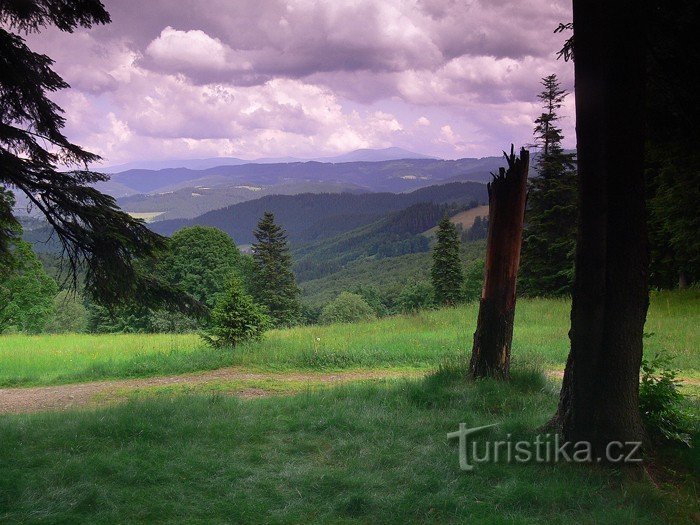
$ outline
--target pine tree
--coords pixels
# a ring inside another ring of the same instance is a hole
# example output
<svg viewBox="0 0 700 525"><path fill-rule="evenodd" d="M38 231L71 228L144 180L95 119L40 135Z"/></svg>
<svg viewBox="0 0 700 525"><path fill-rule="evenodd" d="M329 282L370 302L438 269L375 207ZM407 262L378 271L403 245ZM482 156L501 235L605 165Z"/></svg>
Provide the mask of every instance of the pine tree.
<svg viewBox="0 0 700 525"><path fill-rule="evenodd" d="M278 326L286 326L291 325L298 321L300 316L299 289L296 283L291 267L292 261L287 240L286 232L274 222L274 215L270 212L265 212L254 233L257 242L252 245L254 263L252 275L251 290L253 296L257 302L267 307L274 324Z"/></svg>
<svg viewBox="0 0 700 525"><path fill-rule="evenodd" d="M460 242L458 233L454 224L445 216L438 225L437 242L433 251L433 265L431 269L431 277L437 304L452 305L462 300L463 272L459 254Z"/></svg>
<svg viewBox="0 0 700 525"><path fill-rule="evenodd" d="M246 341L259 339L269 325L270 321L263 308L256 303L251 296L245 293L243 285L239 278L235 276L232 277L227 290L218 300L217 304L212 312L212 326L203 337L210 345L217 348L222 347L233 347Z"/></svg>
<svg viewBox="0 0 700 525"><path fill-rule="evenodd" d="M536 166L537 176L530 180L528 203L522 253L520 288L523 293L530 295L558 296L570 293L573 276L577 215L577 185L574 155L563 151L562 147L563 133L556 123L559 119L557 112L568 93L561 87L555 74L542 78L543 91L537 96L543 103L544 111L536 121L534 132L540 151Z"/></svg>

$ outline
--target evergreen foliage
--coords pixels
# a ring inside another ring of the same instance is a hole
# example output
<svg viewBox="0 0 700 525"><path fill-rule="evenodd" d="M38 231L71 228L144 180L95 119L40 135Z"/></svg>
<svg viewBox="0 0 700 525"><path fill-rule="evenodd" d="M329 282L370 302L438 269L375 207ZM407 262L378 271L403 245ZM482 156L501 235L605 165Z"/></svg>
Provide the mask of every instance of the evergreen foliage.
<svg viewBox="0 0 700 525"><path fill-rule="evenodd" d="M62 31L71 32L77 28L109 23L110 17L100 1L33 0L18 2L0 2L0 94L0 224L0 265L6 266L11 243L20 233L12 207L12 192L22 192L29 200L33 208L42 213L51 226L70 264L71 273L75 275L81 265L85 270L85 288L106 303L117 303L131 297L143 301L155 301L197 308L195 304L183 303L181 294L157 281L140 275L135 264L136 259L150 257L163 243L162 238L150 231L143 222L135 219L119 209L112 197L103 194L94 188L95 183L107 180L107 176L92 171L87 167L101 158L70 142L63 133L65 119L60 108L49 96L69 85L52 70L53 62L48 56L31 51L22 36L52 26Z"/></svg>
<svg viewBox="0 0 700 525"><path fill-rule="evenodd" d="M651 250L650 279L654 286L666 288L685 287L700 281L700 214L698 208L700 201L700 184L697 177L700 172L700 153L680 153L673 159L665 158L648 170L648 188L651 195L648 201L649 217L649 234Z"/></svg>
<svg viewBox="0 0 700 525"><path fill-rule="evenodd" d="M488 216L480 217L482 216L477 216L474 221L471 227L467 231L462 232L461 237L462 242L470 242L487 238L488 232Z"/></svg>
<svg viewBox="0 0 700 525"><path fill-rule="evenodd" d="M24 332L35 333L41 332L52 317L54 309L54 298L59 290L55 281L47 275L42 265L33 252L29 244L23 241L13 241L9 254L12 265L0 274L0 333L6 330L15 330Z"/></svg>
<svg viewBox="0 0 700 525"><path fill-rule="evenodd" d="M350 323L371 320L377 317L376 313L372 307L358 294L347 292L342 292L335 300L327 304L323 309L319 318L320 324L343 323Z"/></svg>
<svg viewBox="0 0 700 525"><path fill-rule="evenodd" d="M463 294L464 300L468 302L479 301L482 292L484 276L484 269L485 263L483 259L479 259L469 263L466 267Z"/></svg>
<svg viewBox="0 0 700 525"><path fill-rule="evenodd" d="M459 255L460 247L460 239L455 226L446 215L439 223L437 233L437 241L432 253L433 261L431 272L431 278L435 300L439 305L454 305L462 299L463 274L462 265Z"/></svg>
<svg viewBox="0 0 700 525"><path fill-rule="evenodd" d="M558 117L557 112L568 93L561 86L555 74L542 78L543 91L537 96L543 103L544 111L536 121L535 135L540 151L536 164L537 176L529 180L529 192L520 271L520 291L528 295L557 296L569 294L573 278L577 223L577 184L574 155L563 151L561 143L563 139L562 131L557 125Z"/></svg>
<svg viewBox="0 0 700 525"><path fill-rule="evenodd" d="M299 289L297 285L291 268L292 260L289 250L286 233L280 226L276 224L272 213L265 212L254 233L257 242L252 245L254 264L252 270L251 292L256 301L267 308L275 326L288 326L298 322L300 315Z"/></svg>
<svg viewBox="0 0 700 525"><path fill-rule="evenodd" d="M215 347L234 347L243 342L259 339L270 324L270 319L265 313L263 308L256 304L252 297L245 292L242 282L238 277L233 277L229 282L228 289L219 299L212 313L212 322L211 327L203 337L209 344Z"/></svg>
<svg viewBox="0 0 700 525"><path fill-rule="evenodd" d="M700 62L700 48L697 44L697 21L700 16L700 3L694 0L677 0L671 10L663 0L650 0L645 6L654 23L649 25L649 45L647 87L647 118L646 171L649 220L649 236L651 257L650 282L653 286L667 288L690 286L700 282L700 214L697 209L700 198L700 152L698 145L700 138L700 106L697 102L696 82L687 81L688 72L695 70Z"/></svg>

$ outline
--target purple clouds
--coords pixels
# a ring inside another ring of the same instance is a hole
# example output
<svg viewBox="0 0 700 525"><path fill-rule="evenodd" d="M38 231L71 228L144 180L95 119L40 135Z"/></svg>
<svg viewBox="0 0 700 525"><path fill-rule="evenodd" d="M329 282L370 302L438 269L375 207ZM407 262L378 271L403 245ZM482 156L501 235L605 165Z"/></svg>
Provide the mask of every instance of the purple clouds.
<svg viewBox="0 0 700 525"><path fill-rule="evenodd" d="M541 77L555 72L567 88L572 89L572 65L554 59L564 37L551 33L558 23L571 19L569 1L513 0L416 0L253 1L195 0L104 1L114 23L71 35L49 30L30 37L30 45L56 59L56 68L73 87L54 97L67 111L69 138L104 156L108 164L147 159L222 156L253 158L263 156L320 157L359 148L396 146L446 158L493 155L513 141L517 145L531 142L533 122L540 110L536 97ZM574 144L572 95L562 113L567 147Z"/></svg>

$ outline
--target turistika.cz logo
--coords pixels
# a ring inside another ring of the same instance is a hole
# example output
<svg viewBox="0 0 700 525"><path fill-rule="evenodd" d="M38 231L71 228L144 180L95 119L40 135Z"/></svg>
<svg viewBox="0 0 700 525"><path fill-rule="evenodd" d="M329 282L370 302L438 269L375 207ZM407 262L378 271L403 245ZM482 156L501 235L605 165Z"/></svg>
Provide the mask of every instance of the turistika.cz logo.
<svg viewBox="0 0 700 525"><path fill-rule="evenodd" d="M473 438L481 431L497 426L498 423L478 427L468 428L465 423L459 423L459 430L447 434L447 439L458 439L459 465L461 470L472 471L477 464L502 462L511 463L555 463L559 462L580 463L591 463L600 462L626 464L642 462L641 453L642 442L624 442L612 441L607 445L604 455L596 456L590 442L585 441L573 442L563 441L558 434L538 434L531 440L513 440L511 434L507 434L506 440L491 441L487 440L479 441Z"/></svg>

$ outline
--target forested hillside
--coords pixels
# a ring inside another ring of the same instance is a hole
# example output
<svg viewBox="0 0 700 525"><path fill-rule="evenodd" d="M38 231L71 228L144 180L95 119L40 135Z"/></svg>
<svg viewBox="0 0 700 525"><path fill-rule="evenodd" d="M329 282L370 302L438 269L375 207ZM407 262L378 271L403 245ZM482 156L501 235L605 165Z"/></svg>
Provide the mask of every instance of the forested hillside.
<svg viewBox="0 0 700 525"><path fill-rule="evenodd" d="M456 210L445 205L426 202L413 205L403 210L392 213L372 223L339 235L303 245L294 251L294 257L296 261L295 272L300 281L318 278L340 270L346 263L365 257L374 257L379 259L429 251L430 245L429 238L421 233L435 226L444 215L451 215Z"/></svg>
<svg viewBox="0 0 700 525"><path fill-rule="evenodd" d="M382 296L397 296L406 286L422 282L428 282L430 278L431 255L428 251L387 258L379 258L369 257L349 262L336 272L322 277L300 282L303 302L312 307L320 307L332 300L342 291L366 288L374 289ZM462 244L460 255L467 269L483 260L485 250L485 240ZM480 276L481 271L477 269L475 273Z"/></svg>
<svg viewBox="0 0 700 525"><path fill-rule="evenodd" d="M151 193L134 195L118 199L120 207L135 216L142 216L152 221L158 221L176 219L190 219L211 211L219 209L239 203L260 198L267 195L292 195L304 193L366 193L364 189L348 184L322 183L303 182L299 183L290 183L264 187L241 184L209 187L205 186L188 187L160 193Z"/></svg>
<svg viewBox="0 0 700 525"><path fill-rule="evenodd" d="M466 182L432 186L407 193L327 194L271 195L204 214L191 220L173 220L153 223L150 228L161 234L170 235L182 227L197 225L217 227L228 233L238 244L249 244L253 241L252 232L256 223L265 211L271 211L288 232L290 240L294 245L328 238L374 222L388 213L404 209L415 204L426 202L438 204L469 204L473 202L482 203L487 199L486 184L474 182Z"/></svg>

